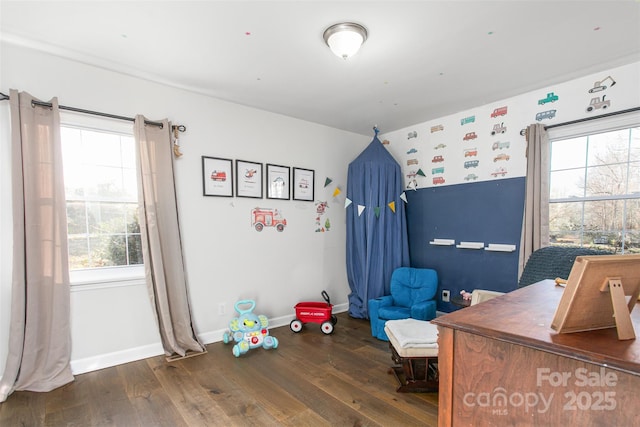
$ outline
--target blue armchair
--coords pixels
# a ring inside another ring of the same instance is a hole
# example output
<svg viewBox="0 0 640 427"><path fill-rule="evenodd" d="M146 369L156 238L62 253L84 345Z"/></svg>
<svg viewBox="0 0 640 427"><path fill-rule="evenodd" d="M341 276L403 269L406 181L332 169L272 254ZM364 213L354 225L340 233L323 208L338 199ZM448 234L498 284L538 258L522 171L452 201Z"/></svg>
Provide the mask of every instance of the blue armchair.
<svg viewBox="0 0 640 427"><path fill-rule="evenodd" d="M391 295L384 296L369 300L368 305L370 322L373 336L381 340L389 341L384 329L386 321L410 318L427 321L436 317L436 303L435 299L438 283L438 277L435 270L404 267L399 267L392 274L390 288Z"/></svg>

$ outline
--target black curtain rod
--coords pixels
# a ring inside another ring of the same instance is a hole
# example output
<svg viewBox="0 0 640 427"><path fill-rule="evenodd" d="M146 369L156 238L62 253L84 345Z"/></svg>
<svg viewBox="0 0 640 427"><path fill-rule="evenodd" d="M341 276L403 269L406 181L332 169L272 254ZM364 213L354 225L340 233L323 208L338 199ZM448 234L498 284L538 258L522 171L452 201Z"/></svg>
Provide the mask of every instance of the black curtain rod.
<svg viewBox="0 0 640 427"><path fill-rule="evenodd" d="M64 110L110 118L121 120L134 122L135 118L94 111L72 107L67 106L59 105L59 109ZM33 100L32 105L36 105L45 107L49 108L53 107L51 103ZM156 126L163 128L163 123L145 120L145 124L149 125ZM172 129L177 129L181 132L185 132L187 128L183 125L173 125ZM0 101L5 100L9 100L10 96L0 92Z"/></svg>
<svg viewBox="0 0 640 427"><path fill-rule="evenodd" d="M603 118L616 115L628 113L636 111L640 111L640 107L635 107L633 108L607 113L601 115L589 117L584 118L566 122L545 126L544 129L546 130L558 127L574 124L592 120Z"/></svg>

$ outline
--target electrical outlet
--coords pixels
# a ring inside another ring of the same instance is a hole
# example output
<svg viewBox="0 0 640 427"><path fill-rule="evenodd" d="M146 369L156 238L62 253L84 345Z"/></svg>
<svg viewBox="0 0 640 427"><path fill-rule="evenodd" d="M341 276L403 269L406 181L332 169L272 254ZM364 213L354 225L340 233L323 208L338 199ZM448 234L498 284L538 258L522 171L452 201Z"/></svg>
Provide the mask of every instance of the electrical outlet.
<svg viewBox="0 0 640 427"><path fill-rule="evenodd" d="M449 302L450 300L450 291L448 290L442 290L442 301L445 302Z"/></svg>
<svg viewBox="0 0 640 427"><path fill-rule="evenodd" d="M220 315L224 315L226 311L226 303L220 303L218 307L219 316Z"/></svg>

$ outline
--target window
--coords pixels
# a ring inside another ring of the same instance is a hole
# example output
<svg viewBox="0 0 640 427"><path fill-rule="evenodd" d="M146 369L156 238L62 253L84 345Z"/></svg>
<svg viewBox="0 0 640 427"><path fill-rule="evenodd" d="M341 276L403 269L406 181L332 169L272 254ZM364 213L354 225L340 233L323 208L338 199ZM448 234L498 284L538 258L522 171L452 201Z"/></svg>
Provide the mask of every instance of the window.
<svg viewBox="0 0 640 427"><path fill-rule="evenodd" d="M90 118L78 123L79 119L66 121L62 119L61 133L68 228L69 262L72 283L101 282L134 278L142 276L142 255L140 229L138 218L137 180L135 146L131 124L114 124L109 120Z"/></svg>
<svg viewBox="0 0 640 427"><path fill-rule="evenodd" d="M550 131L551 158L550 163L550 199L549 214L550 244L555 245L575 245L624 253L640 253L640 119L636 116L630 118L600 122L600 130L593 125L578 127L557 132Z"/></svg>

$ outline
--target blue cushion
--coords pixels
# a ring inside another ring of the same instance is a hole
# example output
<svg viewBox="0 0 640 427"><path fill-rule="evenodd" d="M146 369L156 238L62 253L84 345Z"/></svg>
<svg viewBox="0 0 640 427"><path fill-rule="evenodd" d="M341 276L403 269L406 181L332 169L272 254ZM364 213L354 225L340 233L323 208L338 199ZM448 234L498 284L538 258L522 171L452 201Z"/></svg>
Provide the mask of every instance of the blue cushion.
<svg viewBox="0 0 640 427"><path fill-rule="evenodd" d="M433 300L437 291L437 274L435 270L429 269L421 269L406 267L399 267L392 274L390 287L390 291L394 301L393 305L408 307L418 302Z"/></svg>

